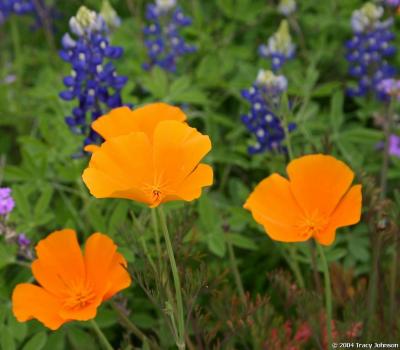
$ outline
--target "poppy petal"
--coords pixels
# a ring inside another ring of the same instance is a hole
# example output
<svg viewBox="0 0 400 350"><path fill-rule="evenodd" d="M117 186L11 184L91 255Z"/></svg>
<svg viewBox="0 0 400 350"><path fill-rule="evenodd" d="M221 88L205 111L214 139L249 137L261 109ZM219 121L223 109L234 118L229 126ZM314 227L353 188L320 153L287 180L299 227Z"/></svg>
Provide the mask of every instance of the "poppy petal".
<svg viewBox="0 0 400 350"><path fill-rule="evenodd" d="M144 132L152 139L155 127L160 121L169 120L174 120L182 122L186 120L186 116L179 108L163 103L154 103L136 109L132 111L127 107L116 108L106 115L102 116L92 123L92 128L97 132L105 139L128 134L132 132Z"/></svg>
<svg viewBox="0 0 400 350"><path fill-rule="evenodd" d="M83 180L93 196L100 198L108 197L133 199L143 202L148 201L145 194L142 190L143 184L149 182L148 178L152 172L152 152L148 137L143 133L131 133L131 134L113 138L103 143L100 148L93 154L88 167L84 172L82 176Z"/></svg>
<svg viewBox="0 0 400 350"><path fill-rule="evenodd" d="M206 164L199 164L195 169L183 182L179 187L176 194L176 198L171 198L167 196L164 200L166 202L170 200L178 199L182 199L186 201L190 201L199 198L201 194L202 188L206 186L211 186L213 182L213 171L212 167Z"/></svg>
<svg viewBox="0 0 400 350"><path fill-rule="evenodd" d="M105 295L104 296L103 300L107 300L120 291L130 286L131 282L130 276L126 269L127 263L124 257L120 253L115 253L108 273L108 279L110 286Z"/></svg>
<svg viewBox="0 0 400 350"><path fill-rule="evenodd" d="M211 142L209 137L198 132L195 128L191 128L186 124L175 121L163 121L158 124L155 130L154 139L154 164L156 176L161 178L161 182L164 182L175 190L174 186L179 186L184 179L192 172L202 159L211 149Z"/></svg>
<svg viewBox="0 0 400 350"><path fill-rule="evenodd" d="M92 128L106 140L112 137L128 134L131 132L134 132L138 130L137 125L135 121L132 116L133 113L131 109L125 106L111 110L108 114L102 116L97 119L91 124Z"/></svg>
<svg viewBox="0 0 400 350"><path fill-rule="evenodd" d="M109 278L108 272L113 261L117 248L113 241L106 235L99 233L93 233L87 240L85 246L85 251L84 255L87 279L91 282L97 294L104 294L109 284L108 278Z"/></svg>
<svg viewBox="0 0 400 350"><path fill-rule="evenodd" d="M59 313L62 318L70 320L86 321L95 318L97 314L97 309L101 303L102 299L100 295L96 295L95 299L91 300L91 301L87 306L83 307L69 309L67 308L62 308Z"/></svg>
<svg viewBox="0 0 400 350"><path fill-rule="evenodd" d="M349 188L355 175L347 165L331 156L318 154L305 156L294 160L290 162L287 168L287 172L289 176L291 190L299 205L304 211L306 215L311 215L317 207L320 215L329 217L338 204L340 200Z"/></svg>
<svg viewBox="0 0 400 350"><path fill-rule="evenodd" d="M41 264L46 265L50 270L57 271L58 277L64 281L79 280L83 280L85 277L85 269L81 250L77 240L76 233L73 229L65 229L64 230L56 231L52 233L47 237L39 242L36 247L36 252Z"/></svg>
<svg viewBox="0 0 400 350"><path fill-rule="evenodd" d="M332 214L331 218L331 222L337 227L341 227L355 224L359 222L361 217L362 198L361 185L355 185L351 187L351 188L341 200L336 208Z"/></svg>
<svg viewBox="0 0 400 350"><path fill-rule="evenodd" d="M359 222L361 217L362 197L361 188L363 187L360 185L355 185L349 190L339 203L335 209L330 219L330 223L326 230L314 236L317 241L321 244L326 245L332 244L335 238L335 232L337 228L341 227L355 224Z"/></svg>
<svg viewBox="0 0 400 350"><path fill-rule="evenodd" d="M93 144L89 144L84 147L84 151L91 153L93 153L100 148L100 146Z"/></svg>
<svg viewBox="0 0 400 350"><path fill-rule="evenodd" d="M311 237L303 235L298 229L298 223L302 221L303 215L302 211L296 202L291 192L288 180L278 174L273 174L258 184L245 203L244 207L252 212L253 218L259 223L264 226L267 234L273 239L278 241L287 242L304 241Z"/></svg>
<svg viewBox="0 0 400 350"><path fill-rule="evenodd" d="M58 297L62 297L65 292L65 282L60 277L57 269L54 268L54 266L50 266L43 263L40 259L36 259L31 266L33 275L39 284L47 291Z"/></svg>
<svg viewBox="0 0 400 350"><path fill-rule="evenodd" d="M334 242L336 235L336 229L333 229L330 227L325 230L313 236L318 243L322 245L326 245L326 246L330 245Z"/></svg>
<svg viewBox="0 0 400 350"><path fill-rule="evenodd" d="M186 116L183 111L179 108L162 102L157 102L159 103L154 103L138 108L133 111L133 116L138 125L140 131L145 132L151 140L155 132L154 131L159 123L161 122L170 120L182 123L186 121Z"/></svg>
<svg viewBox="0 0 400 350"><path fill-rule="evenodd" d="M61 325L67 321L59 316L59 310L61 309L61 305L58 299L40 287L34 285L32 284L24 283L16 286L12 295L12 308L15 316L20 323L34 318L38 320L47 327L53 330L58 329Z"/></svg>

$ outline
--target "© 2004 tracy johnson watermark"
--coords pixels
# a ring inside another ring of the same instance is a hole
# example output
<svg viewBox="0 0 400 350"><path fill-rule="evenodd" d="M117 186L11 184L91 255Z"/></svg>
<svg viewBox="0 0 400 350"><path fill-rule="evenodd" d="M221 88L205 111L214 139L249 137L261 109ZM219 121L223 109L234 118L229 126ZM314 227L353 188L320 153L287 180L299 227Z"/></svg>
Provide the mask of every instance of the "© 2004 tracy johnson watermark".
<svg viewBox="0 0 400 350"><path fill-rule="evenodd" d="M368 343L348 342L342 342L340 343L332 343L332 348L335 349L344 348L365 349L372 349L391 348L400 348L400 344L398 343L386 343L378 342Z"/></svg>

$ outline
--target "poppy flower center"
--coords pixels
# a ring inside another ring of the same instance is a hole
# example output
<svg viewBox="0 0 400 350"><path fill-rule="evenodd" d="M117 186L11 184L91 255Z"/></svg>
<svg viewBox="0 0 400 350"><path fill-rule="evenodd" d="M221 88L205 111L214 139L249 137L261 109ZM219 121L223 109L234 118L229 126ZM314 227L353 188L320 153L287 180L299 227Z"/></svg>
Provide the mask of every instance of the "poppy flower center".
<svg viewBox="0 0 400 350"><path fill-rule="evenodd" d="M81 309L92 303L96 297L96 295L93 290L92 286L85 284L72 284L68 286L67 295L64 300L63 304L66 309L75 310Z"/></svg>
<svg viewBox="0 0 400 350"><path fill-rule="evenodd" d="M322 214L316 211L311 214L304 217L298 222L297 227L300 237L304 238L308 238L317 235L325 229L327 225L328 221L325 215Z"/></svg>
<svg viewBox="0 0 400 350"><path fill-rule="evenodd" d="M153 188L152 193L152 201L155 203L159 202L161 200L160 196L161 198L161 193L160 189L156 188Z"/></svg>

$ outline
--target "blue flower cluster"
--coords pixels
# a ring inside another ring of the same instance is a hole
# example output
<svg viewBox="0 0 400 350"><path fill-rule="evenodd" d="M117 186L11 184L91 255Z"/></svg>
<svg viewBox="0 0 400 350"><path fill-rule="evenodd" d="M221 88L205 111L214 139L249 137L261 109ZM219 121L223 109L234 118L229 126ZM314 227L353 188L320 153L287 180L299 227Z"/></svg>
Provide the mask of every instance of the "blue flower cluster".
<svg viewBox="0 0 400 350"><path fill-rule="evenodd" d="M261 57L268 59L271 59L272 67L272 71L278 71L285 63L287 61L291 59L295 56L295 51L296 47L292 42L289 30L288 22L285 20L283 20L280 25L278 31L268 39L268 44L260 45L258 51Z"/></svg>
<svg viewBox="0 0 400 350"><path fill-rule="evenodd" d="M63 36L60 57L71 64L72 68L71 74L64 78L64 84L68 89L59 94L63 100L70 101L75 99L79 102L77 107L73 108L71 116L66 117L66 122L74 133L85 135L84 145L100 143L101 137L89 127L92 122L108 110L122 105L120 92L127 81L127 77L119 76L111 60L120 58L123 53L123 48L111 46L108 37L108 30L103 18L93 11L81 6L76 17L72 17L70 21L70 28L76 39L72 38L68 33Z"/></svg>
<svg viewBox="0 0 400 350"><path fill-rule="evenodd" d="M186 54L192 53L196 51L196 47L186 43L180 32L181 28L189 26L192 22L190 18L185 16L181 8L176 5L176 0L157 0L155 4L148 4L145 18L151 23L144 28L145 42L149 58L149 62L143 64L143 69L148 70L156 65L169 72L176 72L178 58Z"/></svg>
<svg viewBox="0 0 400 350"><path fill-rule="evenodd" d="M292 41L287 20L283 20L280 25L278 30L274 35L269 38L267 45L261 45L259 48L259 53L263 58L270 59L272 71L259 70L255 83L248 89L242 91L242 97L250 103L251 107L247 114L242 116L242 121L250 133L254 135L256 139L255 143L248 148L248 152L251 154L261 153L267 151L273 151L282 152L287 150L283 144L285 137L285 131L282 125L282 120L278 114L281 108L281 96L287 89L287 79L282 75L275 74L288 60L293 58L295 54L295 46ZM295 124L288 125L289 132L295 128Z"/></svg>
<svg viewBox="0 0 400 350"><path fill-rule="evenodd" d="M18 15L24 15L26 14L35 12L35 8L34 3L32 0L0 0L0 25L5 22L8 17L13 14Z"/></svg>
<svg viewBox="0 0 400 350"><path fill-rule="evenodd" d="M392 23L391 19L384 21L380 20L384 12L383 8L371 3L366 3L361 9L353 12L352 19L352 27L354 35L351 40L347 41L345 45L347 50L346 58L350 65L349 70L349 75L357 80L357 86L348 88L347 92L349 96L364 96L370 93L375 93L379 99L381 96L377 88L382 80L391 78L396 74L396 70L388 63L387 59L395 54L396 49L392 43L394 39L394 35L391 30Z"/></svg>
<svg viewBox="0 0 400 350"><path fill-rule="evenodd" d="M276 151L281 152L286 149L282 144L285 137L285 133L280 119L276 114L280 107L282 94L287 88L287 81L285 77L281 75L276 75L270 71L260 70L255 83L248 89L242 91L242 95L251 105L250 111L245 115L242 116L242 120L249 132L255 135L257 141L247 149L250 154L261 153L265 151ZM295 124L289 124L289 132L295 128Z"/></svg>

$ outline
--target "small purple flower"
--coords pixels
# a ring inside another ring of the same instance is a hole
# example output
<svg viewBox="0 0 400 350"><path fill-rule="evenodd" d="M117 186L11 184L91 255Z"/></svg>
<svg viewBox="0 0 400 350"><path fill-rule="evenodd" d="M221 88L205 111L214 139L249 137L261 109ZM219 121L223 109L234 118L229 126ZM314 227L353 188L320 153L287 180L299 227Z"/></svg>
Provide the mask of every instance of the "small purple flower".
<svg viewBox="0 0 400 350"><path fill-rule="evenodd" d="M396 135L391 135L389 139L389 154L397 157L400 158L400 137Z"/></svg>
<svg viewBox="0 0 400 350"><path fill-rule="evenodd" d="M377 86L377 90L378 94L380 94L381 99L386 100L390 99L391 97L395 97L398 99L400 98L399 93L400 95L400 81L392 78L388 78L390 79L385 79L380 82Z"/></svg>
<svg viewBox="0 0 400 350"><path fill-rule="evenodd" d="M25 248L30 245L31 241L24 233L22 233L18 235L18 237L17 242L20 247L21 248Z"/></svg>
<svg viewBox="0 0 400 350"><path fill-rule="evenodd" d="M143 64L143 68L147 70L157 66L169 72L176 72L178 59L182 56L196 51L196 46L188 45L181 34L181 29L191 25L192 20L183 13L182 9L176 5L176 0L157 0L155 4L148 4L146 12L146 19L150 22L143 30L145 37L145 43L150 61Z"/></svg>
<svg viewBox="0 0 400 350"><path fill-rule="evenodd" d="M385 5L392 7L396 7L400 6L400 0L385 0L383 1Z"/></svg>
<svg viewBox="0 0 400 350"><path fill-rule="evenodd" d="M6 187L4 188L0 188L0 215L4 216L10 213L13 209L15 205L14 199L12 198L11 193L11 189Z"/></svg>

